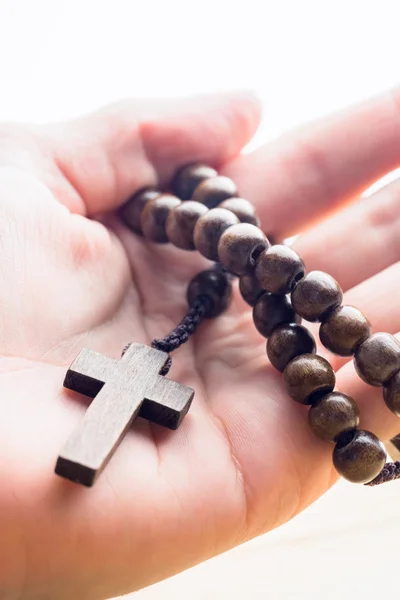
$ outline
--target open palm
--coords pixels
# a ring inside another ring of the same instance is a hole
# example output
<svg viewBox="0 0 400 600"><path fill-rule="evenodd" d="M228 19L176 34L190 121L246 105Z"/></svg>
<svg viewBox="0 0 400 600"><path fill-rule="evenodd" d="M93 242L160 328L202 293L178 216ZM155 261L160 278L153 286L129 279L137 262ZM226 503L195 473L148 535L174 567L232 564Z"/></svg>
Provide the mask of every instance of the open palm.
<svg viewBox="0 0 400 600"><path fill-rule="evenodd" d="M226 96L174 103L123 103L71 124L28 129L9 125L0 128L1 353L0 370L0 597L98 600L145 586L286 522L322 494L337 478L331 466L331 447L315 439L307 426L306 409L287 398L280 375L267 362L264 339L255 331L250 312L236 289L232 306L223 316L203 324L191 341L175 353L169 377L196 389L193 405L179 430L172 433L138 418L94 488L86 489L53 475L57 453L86 410L87 400L62 388L65 370L83 346L117 358L130 340L148 344L174 327L186 311L186 284L207 262L196 254L147 243L127 230L112 212L143 185L166 184L180 165L197 160L220 166L237 181L240 193L255 203L265 231L279 238L306 230L296 243L309 268L323 268L339 279L347 301L365 310L376 330L400 331L400 311L395 302L399 227L393 214L400 195L395 183L361 203L355 203L323 221L326 216L357 195L380 176L396 167L399 160L400 118L396 93L390 95L296 133L251 154L236 156L258 127L259 105L248 95ZM378 389L365 386L355 375L351 364L334 358L339 389L354 396L361 408L364 425L386 439L396 432L396 420L384 406Z"/></svg>

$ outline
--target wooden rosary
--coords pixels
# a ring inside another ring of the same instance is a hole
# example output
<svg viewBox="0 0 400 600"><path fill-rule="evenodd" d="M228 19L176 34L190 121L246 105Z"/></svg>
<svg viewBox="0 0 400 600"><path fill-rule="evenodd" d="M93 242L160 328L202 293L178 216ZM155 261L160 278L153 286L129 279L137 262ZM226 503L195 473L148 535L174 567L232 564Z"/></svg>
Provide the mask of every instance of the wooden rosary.
<svg viewBox="0 0 400 600"><path fill-rule="evenodd" d="M335 374L329 362L316 354L316 344L310 332L300 324L301 319L321 323L319 331L320 340L327 349L340 356L354 356L355 367L361 379L374 386L383 386L384 401L391 411L400 417L400 343L389 333L372 333L367 318L355 307L342 305L343 294L338 282L326 273L319 271L306 272L302 259L291 247L281 244L272 245L259 227L259 221L250 202L239 197L235 184L205 164L191 164L178 171L173 184L174 195L151 189L140 190L121 208L121 218L131 230L153 242L164 243L171 242L180 249L195 250L216 263L214 267L201 272L189 283L187 295L190 310L178 327L164 339L152 341L152 347L134 343L126 347L119 361L86 349L82 350L67 372L64 383L65 387L95 399L89 407L81 423L68 440L56 464L56 474L90 487L109 461L136 415L175 430L189 409L195 391L165 377L171 362L169 353L186 341L203 319L216 317L228 307L232 291L231 279L238 275L240 291L245 301L252 307L255 327L267 340L267 355L272 365L282 373L289 395L300 404L310 405L308 416L310 427L319 438L334 443L333 462L338 473L349 481L373 485L400 477L400 462L386 463L386 451L382 442L371 432L358 429L360 415L355 400L335 390Z"/></svg>

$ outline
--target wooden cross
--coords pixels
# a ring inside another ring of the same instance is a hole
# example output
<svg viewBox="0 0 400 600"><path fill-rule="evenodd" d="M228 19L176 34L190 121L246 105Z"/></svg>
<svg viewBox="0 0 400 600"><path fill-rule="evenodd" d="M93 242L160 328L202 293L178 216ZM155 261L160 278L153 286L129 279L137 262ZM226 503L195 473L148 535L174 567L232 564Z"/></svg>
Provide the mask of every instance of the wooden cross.
<svg viewBox="0 0 400 600"><path fill-rule="evenodd" d="M72 364L65 377L64 387L94 398L83 419L67 441L57 461L55 471L58 475L87 486L91 486L112 456L135 417L140 416L171 429L176 429L189 409L194 394L194 390L166 378L159 374L168 359L168 354L140 344L131 344L126 351L121 360L112 359L84 348Z"/></svg>

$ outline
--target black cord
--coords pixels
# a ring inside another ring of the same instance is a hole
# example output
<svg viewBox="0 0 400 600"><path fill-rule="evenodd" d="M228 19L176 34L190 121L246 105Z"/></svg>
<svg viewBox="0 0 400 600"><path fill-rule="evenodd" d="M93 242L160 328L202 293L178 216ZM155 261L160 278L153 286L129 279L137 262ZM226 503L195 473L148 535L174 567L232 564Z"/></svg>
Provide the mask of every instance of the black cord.
<svg viewBox="0 0 400 600"><path fill-rule="evenodd" d="M400 461L396 461L394 462L386 463L381 471L377 477L370 482L365 485L369 486L374 486L378 485L395 480L400 478Z"/></svg>
<svg viewBox="0 0 400 600"><path fill-rule="evenodd" d="M190 337L196 330L199 324L201 323L209 309L210 301L208 297L204 295L198 297L190 308L187 314L175 329L163 338L153 340L151 345L154 348L169 354L188 341ZM172 360L170 356L161 373L163 375L167 374L171 366Z"/></svg>

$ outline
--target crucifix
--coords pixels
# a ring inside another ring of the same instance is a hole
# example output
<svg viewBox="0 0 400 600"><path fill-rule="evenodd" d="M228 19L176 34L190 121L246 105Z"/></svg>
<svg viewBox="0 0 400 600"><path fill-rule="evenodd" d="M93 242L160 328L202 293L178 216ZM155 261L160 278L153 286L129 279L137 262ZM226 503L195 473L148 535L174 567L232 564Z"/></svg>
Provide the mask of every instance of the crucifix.
<svg viewBox="0 0 400 600"><path fill-rule="evenodd" d="M57 461L55 471L58 475L90 487L109 461L134 419L138 416L142 417L171 429L176 429L189 409L194 393L192 389L164 377L160 373L168 359L168 354L144 345L133 343L128 348L120 360L113 359L87 349L83 349L69 368L64 381L64 387L80 393L94 399L85 414L83 419L67 441Z"/></svg>

